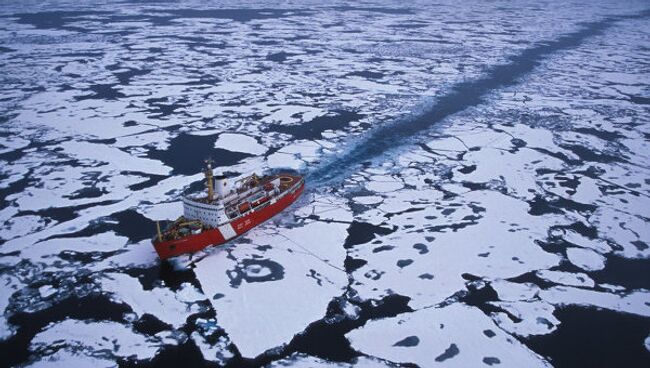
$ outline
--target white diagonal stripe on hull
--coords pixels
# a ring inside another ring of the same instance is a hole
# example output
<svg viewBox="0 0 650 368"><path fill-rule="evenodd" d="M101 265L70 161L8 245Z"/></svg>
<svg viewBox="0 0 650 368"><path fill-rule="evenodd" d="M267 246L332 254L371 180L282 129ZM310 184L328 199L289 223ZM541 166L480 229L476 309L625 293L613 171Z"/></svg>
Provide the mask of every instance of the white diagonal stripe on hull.
<svg viewBox="0 0 650 368"><path fill-rule="evenodd" d="M226 240L233 238L237 236L237 234L229 222L225 224L220 226L218 226L218 228L222 235Z"/></svg>

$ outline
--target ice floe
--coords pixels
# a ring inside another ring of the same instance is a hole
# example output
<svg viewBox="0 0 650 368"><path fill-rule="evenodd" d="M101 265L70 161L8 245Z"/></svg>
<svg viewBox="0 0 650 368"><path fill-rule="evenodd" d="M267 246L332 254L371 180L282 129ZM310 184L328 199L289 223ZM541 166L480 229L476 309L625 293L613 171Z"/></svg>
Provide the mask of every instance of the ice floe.
<svg viewBox="0 0 650 368"><path fill-rule="evenodd" d="M173 328L178 328L185 324L188 316L201 311L201 307L196 302L207 298L193 286L187 283L182 284L179 290L175 292L167 288L161 288L157 287L150 290L144 290L137 279L125 274L117 273L105 273L100 280L102 290L111 295L113 300L125 303L130 306L135 313L141 318L145 313L156 317L161 321L170 324Z"/></svg>
<svg viewBox="0 0 650 368"><path fill-rule="evenodd" d="M249 153L255 155L261 155L267 151L266 147L258 143L256 139L247 135L239 134L225 133L220 135L215 143L215 147L232 151Z"/></svg>
<svg viewBox="0 0 650 368"><path fill-rule="evenodd" d="M119 323L106 321L87 321L67 319L61 322L49 325L35 336L30 345L30 350L35 353L42 354L49 360L48 355L66 352L61 355L55 355L51 359L55 361L69 357L73 358L71 362L66 364L79 363L78 356L82 356L111 361L121 358L134 358L138 360L151 359L157 352L160 347L160 342L153 338L146 337L135 332L125 325ZM82 358L84 362L97 361L94 359Z"/></svg>
<svg viewBox="0 0 650 368"><path fill-rule="evenodd" d="M540 298L552 304L561 306L568 305L576 305L602 308L644 316L650 316L650 305L648 305L648 300L650 293L646 290L640 290L619 294L589 290L571 287L559 286L544 289L539 292Z"/></svg>
<svg viewBox="0 0 650 368"><path fill-rule="evenodd" d="M568 259L575 265L587 271L594 271L602 269L605 267L605 257L589 249L584 249L580 248L568 247L566 251Z"/></svg>
<svg viewBox="0 0 650 368"><path fill-rule="evenodd" d="M353 362L349 363L330 361L316 357L311 356L301 353L295 353L288 357L275 361L268 365L267 368L279 368L283 367L302 368L322 367L327 368L353 368L390 367L390 364L375 358L362 356L355 358Z"/></svg>
<svg viewBox="0 0 650 368"><path fill-rule="evenodd" d="M57 368L78 367L115 368L115 362L111 359L104 359L95 357L74 351L64 350L59 350L51 354L41 357L40 360L35 361L28 364L27 367L34 368Z"/></svg>
<svg viewBox="0 0 650 368"><path fill-rule="evenodd" d="M492 302L491 304L505 311L492 314L493 320L503 329L509 333L524 337L528 337L532 335L542 335L551 333L556 330L560 322L554 315L555 307L549 303L542 301L534 300L530 301L500 302Z"/></svg>
<svg viewBox="0 0 650 368"><path fill-rule="evenodd" d="M228 333L230 339L244 357L253 358L271 349L283 346L310 324L322 318L331 299L343 293L348 281L343 268L345 253L342 246L347 235L347 224L318 221L307 221L303 224L289 228L280 227L276 229L264 227L253 230L245 236L246 241L225 249L215 249L206 257L196 263L194 270L203 289L217 312L217 321ZM307 207L318 213L322 205L317 202Z"/></svg>
<svg viewBox="0 0 650 368"><path fill-rule="evenodd" d="M15 330L13 326L8 323L6 309L9 305L12 294L17 291L21 285L18 279L9 275L3 275L0 279L0 342L12 336Z"/></svg>
<svg viewBox="0 0 650 368"><path fill-rule="evenodd" d="M423 206L420 211L400 213L391 216L388 224L403 227L395 233L378 239L371 244L356 245L350 252L355 258L363 259L368 262L353 273L356 282L353 288L366 298L378 299L394 293L410 297L409 305L416 308L436 304L465 288L465 279L461 276L466 273L491 279L514 277L533 269L547 269L559 263L559 257L544 251L536 244L535 239L545 239L548 224L544 218L536 218L522 226L516 224L527 213L528 205L524 202L493 192L479 191L468 194L458 206L451 206L444 200L433 200L436 206ZM388 251L379 251L378 247L385 244L393 247ZM415 244L424 244L429 251L423 253Z"/></svg>
<svg viewBox="0 0 650 368"><path fill-rule="evenodd" d="M575 273L559 271L544 270L536 271L536 275L543 279L554 283L568 286L587 287L594 287L595 283L589 276L583 273Z"/></svg>
<svg viewBox="0 0 650 368"><path fill-rule="evenodd" d="M423 367L442 365L450 367L461 367L490 365L499 363L504 366L551 366L543 358L530 351L516 339L499 329L490 319L477 309L460 304L453 304L442 308L428 308L390 318L367 322L365 326L346 334L353 347L364 353L397 363L413 363Z"/></svg>

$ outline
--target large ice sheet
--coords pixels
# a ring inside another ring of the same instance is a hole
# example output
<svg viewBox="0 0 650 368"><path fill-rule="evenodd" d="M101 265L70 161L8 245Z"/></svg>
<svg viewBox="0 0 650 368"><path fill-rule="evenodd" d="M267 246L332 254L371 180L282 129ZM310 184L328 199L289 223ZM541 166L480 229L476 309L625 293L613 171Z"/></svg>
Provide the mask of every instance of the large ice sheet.
<svg viewBox="0 0 650 368"><path fill-rule="evenodd" d="M253 230L245 236L245 240L225 249L215 249L206 257L197 262L194 269L204 291L217 312L217 321L227 332L230 339L244 357L253 358L271 349L283 346L310 324L322 318L325 314L328 303L335 297L343 293L348 281L343 265L345 254L342 246L347 235L347 224L312 221L306 221L291 227L276 227L266 226ZM317 202L306 207L318 210L322 205Z"/></svg>

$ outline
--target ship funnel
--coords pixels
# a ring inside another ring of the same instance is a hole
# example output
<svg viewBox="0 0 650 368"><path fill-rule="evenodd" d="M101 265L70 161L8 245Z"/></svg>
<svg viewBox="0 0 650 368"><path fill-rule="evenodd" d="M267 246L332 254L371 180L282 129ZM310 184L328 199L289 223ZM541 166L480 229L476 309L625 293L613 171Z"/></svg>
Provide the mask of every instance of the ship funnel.
<svg viewBox="0 0 650 368"><path fill-rule="evenodd" d="M221 176L215 176L215 191L217 195L218 198L224 198L230 191L229 186L229 182L228 178L224 175L219 175Z"/></svg>

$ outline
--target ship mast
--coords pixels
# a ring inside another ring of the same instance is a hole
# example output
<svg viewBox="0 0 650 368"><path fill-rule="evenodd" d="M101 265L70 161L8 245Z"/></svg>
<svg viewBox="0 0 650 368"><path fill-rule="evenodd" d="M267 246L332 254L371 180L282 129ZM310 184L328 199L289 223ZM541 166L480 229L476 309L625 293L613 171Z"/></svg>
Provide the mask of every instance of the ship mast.
<svg viewBox="0 0 650 368"><path fill-rule="evenodd" d="M210 160L206 160L207 167L205 171L206 184L207 188L208 196L207 198L209 203L213 201L214 194L213 173L211 163L213 162Z"/></svg>

